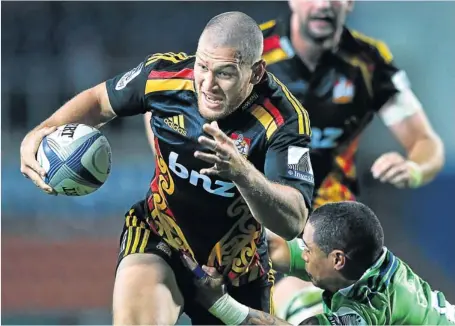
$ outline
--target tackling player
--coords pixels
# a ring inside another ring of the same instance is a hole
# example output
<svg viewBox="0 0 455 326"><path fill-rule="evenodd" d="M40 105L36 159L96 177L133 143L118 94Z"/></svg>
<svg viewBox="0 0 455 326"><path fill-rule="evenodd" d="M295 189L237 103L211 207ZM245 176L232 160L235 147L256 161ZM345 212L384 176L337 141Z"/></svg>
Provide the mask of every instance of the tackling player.
<svg viewBox="0 0 455 326"><path fill-rule="evenodd" d="M212 266L232 281L229 292L241 302L272 313L271 292L273 281L264 232L264 225L286 239L293 239L303 230L313 195L313 176L309 155L310 127L307 112L280 81L265 71L265 63L261 58L264 37L255 21L243 13L233 12L216 16L208 23L199 40L196 56L170 53L150 55L134 69L79 94L26 136L21 144L21 171L47 193L53 190L40 179L44 174L35 157L38 146L43 137L60 125L77 122L99 127L117 116L123 117L153 112L151 123L155 138L156 170L146 198L133 205L127 213L121 238L113 301L113 324L174 324L184 310L195 324L216 324L220 322L194 301L194 287L191 274L182 264L180 256L186 255L196 262Z"/></svg>
<svg viewBox="0 0 455 326"><path fill-rule="evenodd" d="M391 53L386 44L345 27L346 17L352 11L354 2L350 0L289 0L291 13L261 25L264 36L264 49L263 58L267 64L267 69L276 75L306 108L310 116L312 130L311 155L315 178L314 208L325 203L344 200L355 200L359 192L355 163L355 157L360 135L376 113L407 152L405 156L395 152L384 153L372 164L371 173L376 180L401 188L417 188L431 181L444 165L444 146L428 120L421 104L414 94L404 71L396 66ZM277 299L291 296L289 289L298 292L307 285L293 281L284 280L278 283L275 292ZM272 248L279 248L281 241L272 235L269 240ZM276 302L279 311L283 308L284 302Z"/></svg>
<svg viewBox="0 0 455 326"><path fill-rule="evenodd" d="M365 205L352 201L345 201L322 205L310 215L302 237L288 242L290 250L282 265L287 264L290 268L289 272L302 278L325 290L323 294L323 306L324 312L305 319L299 325L455 325L455 307L446 301L443 292L431 290L430 285L413 272L410 267L383 246L384 238L383 229L376 215ZM223 285L224 280L211 268L203 266L205 273L194 282L199 288L197 299L213 314L229 325L291 325L270 314L252 309L239 303L225 292ZM197 270L198 266L189 261L185 264L192 270Z"/></svg>

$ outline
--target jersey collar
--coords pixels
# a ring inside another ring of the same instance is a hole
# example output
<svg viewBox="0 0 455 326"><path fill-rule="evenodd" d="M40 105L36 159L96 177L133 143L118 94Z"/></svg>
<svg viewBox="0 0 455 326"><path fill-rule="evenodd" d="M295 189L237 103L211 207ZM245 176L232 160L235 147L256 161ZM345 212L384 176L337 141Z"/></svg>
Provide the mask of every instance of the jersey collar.
<svg viewBox="0 0 455 326"><path fill-rule="evenodd" d="M365 271L365 272L358 281L347 287L342 289L338 290L339 293L345 296L349 295L348 294L355 285L367 279L373 274L377 273L378 269L380 268L384 261L389 250L385 247L383 247L383 251L381 255L371 267Z"/></svg>

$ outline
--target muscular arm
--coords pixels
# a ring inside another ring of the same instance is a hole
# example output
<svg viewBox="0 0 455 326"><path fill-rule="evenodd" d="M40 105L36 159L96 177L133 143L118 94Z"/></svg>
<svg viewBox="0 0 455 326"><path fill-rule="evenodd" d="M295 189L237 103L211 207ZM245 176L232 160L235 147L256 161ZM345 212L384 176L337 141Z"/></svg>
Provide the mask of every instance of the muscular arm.
<svg viewBox="0 0 455 326"><path fill-rule="evenodd" d="M34 129L35 130L41 129L47 127L60 126L69 123L81 123L95 127L99 127L106 123L115 117L116 115L110 104L105 83L102 83L94 87L84 91L77 95L66 103L47 119Z"/></svg>
<svg viewBox="0 0 455 326"><path fill-rule="evenodd" d="M248 162L246 177L235 182L236 186L248 205L255 219L269 229L286 239L290 240L296 237L302 231L308 216L308 211L302 194L296 189L292 187L278 184L270 181L252 165Z"/></svg>
<svg viewBox="0 0 455 326"><path fill-rule="evenodd" d="M235 181L237 187L247 202L254 217L268 229L287 240L291 240L301 233L308 216L308 208L311 204L314 186L314 180L309 153L310 136L299 132L298 119L290 119L270 138L264 164L264 175L248 162L245 165L245 172L240 180Z"/></svg>

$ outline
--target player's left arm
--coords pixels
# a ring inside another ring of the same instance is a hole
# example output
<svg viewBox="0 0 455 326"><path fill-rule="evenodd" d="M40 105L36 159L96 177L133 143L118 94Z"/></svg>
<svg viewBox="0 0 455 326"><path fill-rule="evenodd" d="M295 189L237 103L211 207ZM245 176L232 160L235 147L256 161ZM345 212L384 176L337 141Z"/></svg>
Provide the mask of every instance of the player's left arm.
<svg viewBox="0 0 455 326"><path fill-rule="evenodd" d="M271 231L288 240L292 239L302 232L305 223L308 216L308 209L311 203L314 185L312 170L309 155L309 149L310 137L299 127L303 123L296 118L284 124L271 136L267 143L267 149L264 169L265 175L240 154L232 139L220 130L216 122L203 125L203 131L214 138L212 139L202 135L199 139L199 143L216 153L195 152L195 157L214 165L208 169L201 169L200 174L215 175L232 180L250 209L255 219Z"/></svg>
<svg viewBox="0 0 455 326"><path fill-rule="evenodd" d="M408 187L416 188L432 181L444 165L444 147L440 138L432 127L424 111L420 102L412 90L409 82L404 71L399 70L390 63L384 62L378 67L374 77L373 84L375 95L375 102L378 107L378 115L407 152L405 157L396 152L385 153L376 160L371 169L374 178L378 179L382 182L390 183L399 188Z"/></svg>
<svg viewBox="0 0 455 326"><path fill-rule="evenodd" d="M248 307L238 302L238 301L226 294L216 302L209 310L216 317L229 325L292 325L291 323L265 312ZM351 311L342 314L334 313L325 313L319 314L309 317L300 323L299 325L357 325L359 326L370 325L363 317L354 310L349 310ZM247 316L240 322L237 321L244 316Z"/></svg>
<svg viewBox="0 0 455 326"><path fill-rule="evenodd" d="M240 192L248 204L255 218L267 228L287 240L291 240L301 233L308 216L309 209L311 203L314 185L314 181L309 153L309 145L310 139L309 135L298 133L298 121L289 121L279 128L270 139L265 161L264 175L251 165L247 172L245 180L236 184Z"/></svg>

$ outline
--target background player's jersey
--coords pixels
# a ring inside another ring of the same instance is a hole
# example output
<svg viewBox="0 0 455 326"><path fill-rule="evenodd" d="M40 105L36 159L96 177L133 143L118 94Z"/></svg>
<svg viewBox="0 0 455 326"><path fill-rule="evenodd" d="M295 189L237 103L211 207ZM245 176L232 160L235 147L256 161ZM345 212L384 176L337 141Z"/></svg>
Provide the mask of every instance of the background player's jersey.
<svg viewBox="0 0 455 326"><path fill-rule="evenodd" d="M314 72L310 71L295 53L290 40L289 16L275 21L270 21L260 25L264 35L264 59L267 63L267 69L278 77L299 100L309 112L312 130L311 153L315 176L315 187L314 208L328 202L344 200L354 200L358 192L354 159L358 144L358 135L372 119L373 115L398 91L392 80L398 70L392 63L392 55L384 43L370 39L356 32L344 29L339 47L336 52L325 52Z"/></svg>
<svg viewBox="0 0 455 326"><path fill-rule="evenodd" d="M236 285L253 280L269 269L267 250L261 225L254 219L248 207L231 181L199 174L200 170L211 166L193 156L196 150L207 151L198 142L198 138L203 134L202 127L207 121L199 114L193 76L194 58L182 53L178 54L167 53L150 56L136 68L126 74L118 76L106 82L110 102L117 115L126 116L153 111L151 125L155 136L156 170L147 196L146 203L151 228L175 249L188 252L200 263L218 267L220 272L225 271L226 266L232 266L228 275ZM273 75L267 73L238 110L228 117L217 121L220 129L233 139L239 151L260 171L270 180L294 187L300 191L309 206L311 202L313 190L313 176L309 155L310 127L307 113L302 106Z"/></svg>
<svg viewBox="0 0 455 326"><path fill-rule="evenodd" d="M369 269L364 274L356 283L333 294L324 291L323 296L324 313L317 316L320 325L455 325L455 307L446 301L442 292L432 290L428 283L413 272L411 268L385 248L383 253L376 263Z"/></svg>

